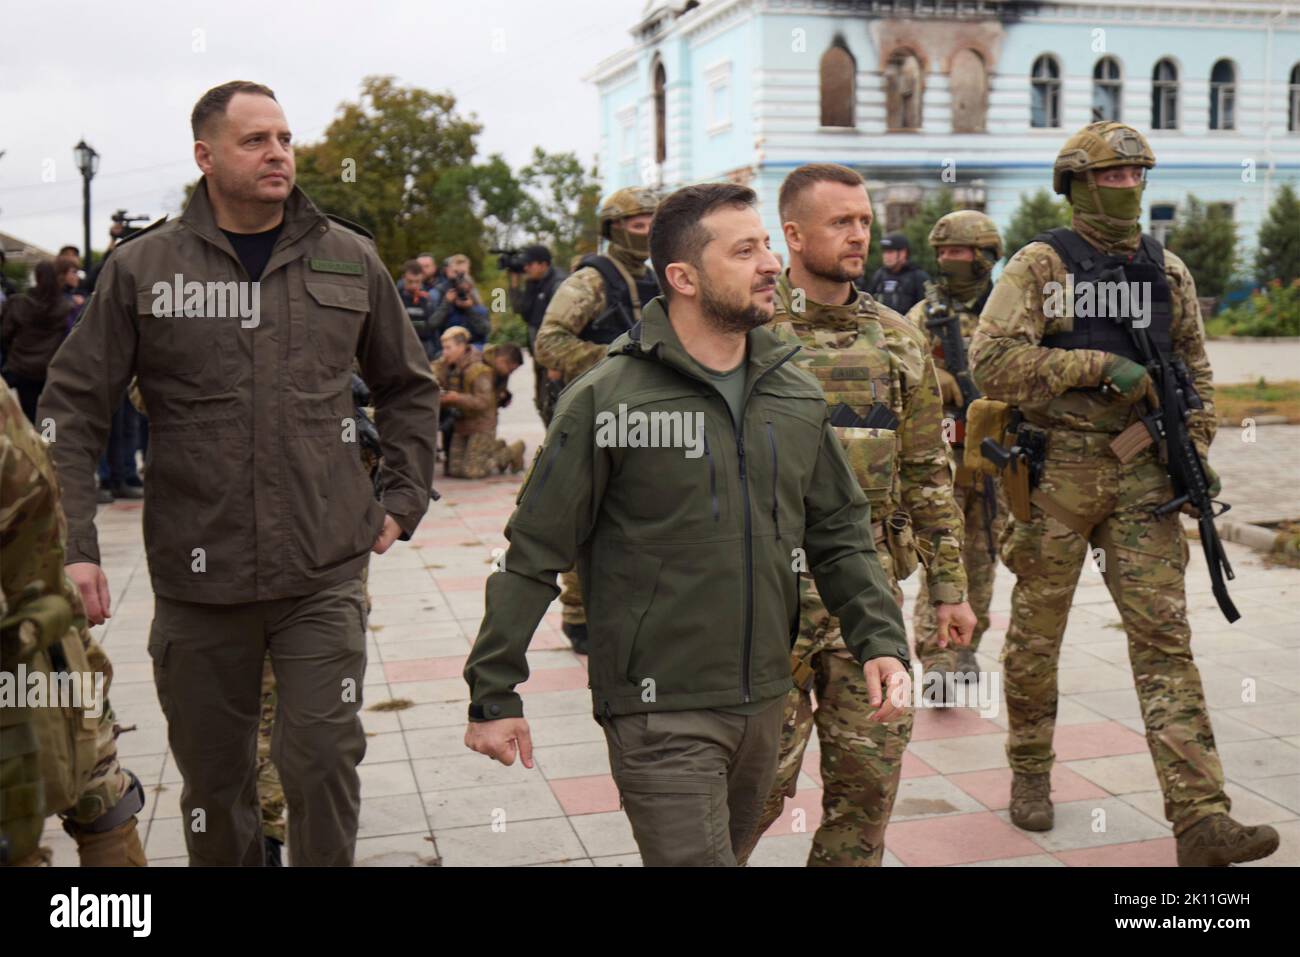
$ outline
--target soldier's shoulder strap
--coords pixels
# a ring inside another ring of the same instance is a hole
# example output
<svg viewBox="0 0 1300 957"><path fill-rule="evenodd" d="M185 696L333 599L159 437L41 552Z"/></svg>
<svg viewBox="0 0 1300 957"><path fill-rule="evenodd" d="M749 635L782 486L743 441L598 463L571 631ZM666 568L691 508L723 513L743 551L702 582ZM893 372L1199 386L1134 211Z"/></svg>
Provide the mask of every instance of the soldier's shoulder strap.
<svg viewBox="0 0 1300 957"><path fill-rule="evenodd" d="M358 224L331 213L325 213L326 217L330 220L368 239L374 241L375 237L369 230Z"/></svg>
<svg viewBox="0 0 1300 957"><path fill-rule="evenodd" d="M168 221L169 217L165 215L152 223L139 229L128 236L119 239L114 245L114 250L119 248L128 243L132 242L162 225Z"/></svg>
<svg viewBox="0 0 1300 957"><path fill-rule="evenodd" d="M586 267L594 269L601 277L606 287L607 298L620 298L625 294L630 294L627 282L617 265L610 257L597 254L588 254L579 261L579 268Z"/></svg>
<svg viewBox="0 0 1300 957"><path fill-rule="evenodd" d="M1079 234L1069 227L1057 227L1039 234L1030 241L1050 244L1062 259L1069 272L1078 272L1089 275L1104 256L1087 243Z"/></svg>

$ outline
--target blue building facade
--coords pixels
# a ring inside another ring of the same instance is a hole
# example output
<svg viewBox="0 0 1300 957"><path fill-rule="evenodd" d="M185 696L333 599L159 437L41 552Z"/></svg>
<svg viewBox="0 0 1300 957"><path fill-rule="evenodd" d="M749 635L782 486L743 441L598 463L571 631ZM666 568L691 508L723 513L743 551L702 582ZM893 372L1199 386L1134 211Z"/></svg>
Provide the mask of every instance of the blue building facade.
<svg viewBox="0 0 1300 957"><path fill-rule="evenodd" d="M783 177L806 162L839 162L859 170L866 177L878 218L887 230L898 227L934 189L952 189L960 205L984 209L1004 229L1023 196L1051 186L1051 164L1067 136L1097 118L1116 118L1145 132L1158 158L1145 195L1147 229L1162 239L1191 196L1225 207L1237 223L1244 264L1253 253L1257 231L1280 182L1300 182L1300 4L1292 0L1090 0L708 0L671 3L649 0L629 47L601 61L589 78L599 87L602 137L599 164L606 190L640 183L670 189L687 183L728 179L755 187L774 248L784 249L774 201Z"/></svg>

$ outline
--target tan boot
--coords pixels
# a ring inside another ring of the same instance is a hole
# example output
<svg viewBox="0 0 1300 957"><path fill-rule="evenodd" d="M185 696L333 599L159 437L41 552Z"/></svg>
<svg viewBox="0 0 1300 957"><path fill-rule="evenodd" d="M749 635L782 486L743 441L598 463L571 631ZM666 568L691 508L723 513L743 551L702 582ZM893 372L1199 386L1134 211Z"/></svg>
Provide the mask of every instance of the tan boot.
<svg viewBox="0 0 1300 957"><path fill-rule="evenodd" d="M1054 809L1050 799L1050 774L1023 774L1018 772L1013 774L1011 793L1010 816L1013 823L1021 829L1033 831L1048 831L1054 826Z"/></svg>
<svg viewBox="0 0 1300 957"><path fill-rule="evenodd" d="M1212 867L1257 860L1271 855L1279 847L1279 833L1271 826L1247 826L1240 824L1223 812L1202 819L1176 837L1177 862L1179 867Z"/></svg>
<svg viewBox="0 0 1300 957"><path fill-rule="evenodd" d="M132 817L107 831L99 832L88 831L66 821L65 828L77 843L81 867L142 867L148 864L138 834L136 817Z"/></svg>
<svg viewBox="0 0 1300 957"><path fill-rule="evenodd" d="M520 472L524 469L525 461L524 457L525 449L525 443L521 440L517 440L508 446L508 451L510 452L509 469L512 474L516 474Z"/></svg>

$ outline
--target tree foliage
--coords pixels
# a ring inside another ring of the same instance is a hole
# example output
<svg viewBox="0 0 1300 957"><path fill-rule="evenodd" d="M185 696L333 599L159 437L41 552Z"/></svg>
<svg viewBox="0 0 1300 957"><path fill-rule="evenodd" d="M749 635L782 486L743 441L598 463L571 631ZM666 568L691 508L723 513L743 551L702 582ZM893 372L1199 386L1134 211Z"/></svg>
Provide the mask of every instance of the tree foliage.
<svg viewBox="0 0 1300 957"><path fill-rule="evenodd" d="M1168 236L1167 247L1185 263L1195 281L1199 297L1221 298L1234 272L1237 261L1236 223L1220 208L1208 207L1193 195L1188 195L1185 206Z"/></svg>
<svg viewBox="0 0 1300 957"><path fill-rule="evenodd" d="M1300 199L1291 183L1283 183L1258 232L1256 263L1257 280L1262 284L1279 279L1282 286L1289 286L1300 274Z"/></svg>
<svg viewBox="0 0 1300 957"><path fill-rule="evenodd" d="M1042 232L1071 224L1071 209L1067 200L1057 198L1044 188L1031 195L1023 196L1013 215L1003 239L1004 256L1008 259Z"/></svg>

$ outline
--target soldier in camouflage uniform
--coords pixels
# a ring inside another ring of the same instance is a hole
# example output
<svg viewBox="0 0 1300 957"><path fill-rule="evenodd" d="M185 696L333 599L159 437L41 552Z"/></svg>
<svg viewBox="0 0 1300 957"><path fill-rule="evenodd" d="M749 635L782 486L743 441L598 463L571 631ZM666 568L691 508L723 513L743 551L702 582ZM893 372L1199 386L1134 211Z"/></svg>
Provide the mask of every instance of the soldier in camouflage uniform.
<svg viewBox="0 0 1300 957"><path fill-rule="evenodd" d="M939 279L926 284L926 296L909 311L906 318L927 335L940 386L945 420L950 430L956 502L965 519L963 557L970 603L977 620L970 646L939 648L938 625L928 594L927 576L923 569L912 623L917 654L925 672L955 672L968 677L979 671L975 652L989 624L989 611L997 562L995 541L1005 522L991 477L975 475L962 464L965 399L943 353L942 341L926 323L955 315L960 325L960 335L967 349L978 322L978 316L992 289L991 271L1002 255L1002 244L995 225L987 215L974 210L958 210L939 219L928 237L938 259Z"/></svg>
<svg viewBox="0 0 1300 957"><path fill-rule="evenodd" d="M443 356L431 365L443 391L440 399L442 407L460 412L452 428L453 435L447 458L446 474L452 477L475 479L486 477L496 471L503 472L508 468L515 472L522 471L524 446L521 440L509 445L496 437L497 413L497 391L493 371L471 347L468 331L461 327L452 327L442 335Z"/></svg>
<svg viewBox="0 0 1300 957"><path fill-rule="evenodd" d="M792 360L820 381L835 424L839 404L881 426L836 428L870 505L877 551L898 603L903 603L898 581L910 575L919 559L928 566L937 616L948 640L968 640L975 619L965 599L966 583L961 561L962 521L953 498L938 385L925 338L912 324L853 285L865 266L870 234L871 206L861 176L845 167L818 163L791 172L781 190L780 209L792 265L778 280L773 328L779 337L801 348ZM912 731L912 710L884 723L874 721L863 674L843 643L839 624L822 603L806 567L801 569L801 620L792 656L795 686L787 698L777 778L757 831L736 856L743 861L795 791L806 745L816 723L821 750L824 813L809 858L809 866L878 866L883 858L885 829L898 789L902 758Z"/></svg>
<svg viewBox="0 0 1300 957"><path fill-rule="evenodd" d="M35 708L0 705L0 864L33 864L48 859L48 852L38 847L45 814L59 812L66 832L76 841L82 866L146 866L135 815L144 807L143 787L133 774L119 765L115 740L119 729L107 696L113 669L101 645L89 633L80 594L64 574L66 524L59 502L59 488L44 443L26 419L12 391L0 389L0 645L6 670L21 662L30 668L53 665L60 671L103 676L103 700L82 702L85 707L60 709L57 724L69 726L58 736L70 744L62 757L68 764L51 765L53 752L41 753L42 731L50 731L49 714L37 714ZM98 718L89 712L100 706Z"/></svg>
<svg viewBox="0 0 1300 957"><path fill-rule="evenodd" d="M640 319L640 307L660 292L652 270L648 266L650 225L659 199L651 189L623 188L608 196L598 212L601 234L608 242L606 256L584 256L556 291L538 331L534 349L535 359L567 385L605 357L608 345ZM563 630L577 652L587 653L586 618L576 569L560 575Z"/></svg>
<svg viewBox="0 0 1300 957"><path fill-rule="evenodd" d="M1220 865L1264 857L1278 847L1274 828L1242 826L1228 816L1229 803L1199 674L1191 653L1184 578L1189 546L1177 512L1155 515L1152 509L1174 498L1169 477L1152 444L1122 464L1110 443L1148 407L1151 383L1125 328L1135 315L1084 314L1084 298L1053 298L1068 282L1079 295L1100 266L1116 265L1128 276L1150 276L1144 322L1154 346L1184 363L1205 407L1192 413L1186 425L1204 461L1216 427L1211 370L1204 351L1203 328L1194 281L1183 261L1140 233L1145 172L1156 163L1145 137L1125 124L1099 121L1068 139L1054 165L1053 185L1072 205L1072 229L1054 230L1014 254L985 306L970 353L976 383L987 396L1018 406L1027 426L1047 439L1038 491L1047 505L1033 504L1030 521L1009 520L1000 542L1001 559L1017 577L1003 656L1009 724L1008 757L1013 772L1011 818L1021 828L1047 831L1054 823L1049 778L1057 700L1057 662L1073 593L1090 547L1123 621L1146 736L1174 831L1179 865ZM1219 480L1206 465L1213 495Z"/></svg>

